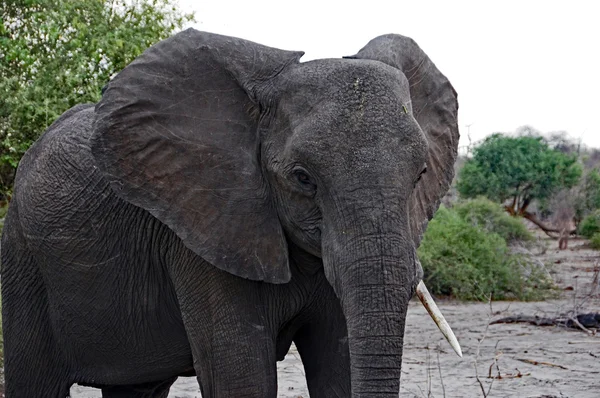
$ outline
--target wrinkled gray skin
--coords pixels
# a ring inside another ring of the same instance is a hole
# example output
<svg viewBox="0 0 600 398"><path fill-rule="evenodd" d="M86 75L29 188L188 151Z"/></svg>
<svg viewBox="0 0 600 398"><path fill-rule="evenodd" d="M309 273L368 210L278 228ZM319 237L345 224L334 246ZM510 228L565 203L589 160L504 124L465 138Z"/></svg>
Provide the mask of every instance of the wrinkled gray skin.
<svg viewBox="0 0 600 398"><path fill-rule="evenodd" d="M176 376L197 374L204 397L276 397L276 365L294 340L302 356L311 397L398 397L406 309L422 273L415 255L422 233L451 181L458 140L456 95L450 84L412 40L395 34L376 38L351 59L332 59L298 63L302 53L282 51L239 39L188 30L153 46L112 80L98 105L75 106L54 123L27 153L21 162L2 240L2 285L7 398L66 397L73 382L102 388L104 397L165 397Z"/></svg>

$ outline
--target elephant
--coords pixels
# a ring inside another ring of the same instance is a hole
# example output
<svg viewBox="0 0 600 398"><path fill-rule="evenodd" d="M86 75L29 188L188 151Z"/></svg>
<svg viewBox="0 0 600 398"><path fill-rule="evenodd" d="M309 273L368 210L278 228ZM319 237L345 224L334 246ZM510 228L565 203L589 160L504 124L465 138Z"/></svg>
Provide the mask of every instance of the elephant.
<svg viewBox="0 0 600 398"><path fill-rule="evenodd" d="M398 397L407 307L424 275L416 253L427 225L452 181L458 143L457 94L448 80L411 38L392 33L374 38L354 56L300 62L303 52L281 50L238 38L187 29L153 45L109 81L98 103L75 106L57 119L31 147L20 161L2 238L2 285L5 355L6 398L66 397L73 383L101 388L104 397L166 397L173 381L181 375L197 376L203 397L277 397L276 365L294 342L301 356L311 397Z"/></svg>

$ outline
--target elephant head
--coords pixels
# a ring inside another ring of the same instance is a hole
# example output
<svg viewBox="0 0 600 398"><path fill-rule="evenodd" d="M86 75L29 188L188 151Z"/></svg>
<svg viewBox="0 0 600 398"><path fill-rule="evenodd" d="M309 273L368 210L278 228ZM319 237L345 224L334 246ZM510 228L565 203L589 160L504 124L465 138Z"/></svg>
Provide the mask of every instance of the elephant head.
<svg viewBox="0 0 600 398"><path fill-rule="evenodd" d="M281 284L290 280L287 244L291 243L322 259L325 273L340 300L346 316L351 357L353 396L398 396L406 309L423 274L415 253L426 226L451 182L458 141L456 94L449 82L411 39L397 35L378 36L353 57L299 63L302 52L283 51L235 38L200 32L189 29L153 46L112 80L97 107L92 149L96 162L120 197L145 209L173 230L187 247L218 268L243 278Z"/></svg>

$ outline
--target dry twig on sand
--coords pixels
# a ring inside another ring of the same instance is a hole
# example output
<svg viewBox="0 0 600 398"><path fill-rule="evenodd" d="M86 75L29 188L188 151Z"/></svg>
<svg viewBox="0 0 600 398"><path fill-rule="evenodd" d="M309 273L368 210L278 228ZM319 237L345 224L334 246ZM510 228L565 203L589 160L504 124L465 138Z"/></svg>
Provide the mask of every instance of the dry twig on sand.
<svg viewBox="0 0 600 398"><path fill-rule="evenodd" d="M541 361L537 361L529 359L515 358L515 359L520 361L523 362L534 365L541 365L559 368L561 369L568 370L568 368L564 366L547 362Z"/></svg>
<svg viewBox="0 0 600 398"><path fill-rule="evenodd" d="M438 346L440 349L437 350L437 360L438 370L440 378L441 385L443 394L443 398L446 398L446 394L445 387L443 379L440 361L440 353L441 347L439 347L439 343Z"/></svg>
<svg viewBox="0 0 600 398"><path fill-rule="evenodd" d="M600 266L597 260L593 270L592 281L590 291L584 295L581 299L578 299L578 294L577 283L575 284L573 304L573 308L565 313L559 314L555 317L546 317L522 315L517 315L500 318L490 322L490 324L509 323L528 323L537 326L557 326L580 329L590 335L595 335L600 328L600 313L593 312L587 313L580 313L589 300L594 297L598 290L600 275Z"/></svg>
<svg viewBox="0 0 600 398"><path fill-rule="evenodd" d="M491 293L488 301L490 309L488 316L488 321L485 328L484 333L482 337L479 341L477 347L474 364L475 368L475 376L478 383L481 389L484 398L488 397L491 391L493 385L494 379L492 378L487 391L486 391L482 381L479 376L478 369L478 361L480 353L481 346L484 340L486 339L491 322L491 318L493 313L492 304L492 297Z"/></svg>
<svg viewBox="0 0 600 398"><path fill-rule="evenodd" d="M518 315L501 318L490 322L490 324L511 323L528 323L537 326L559 326L569 328L577 328L582 330L591 335L595 335L597 330L590 330L600 328L600 313L587 313L585 314L572 315L570 314L563 315L553 318L549 318L536 316Z"/></svg>

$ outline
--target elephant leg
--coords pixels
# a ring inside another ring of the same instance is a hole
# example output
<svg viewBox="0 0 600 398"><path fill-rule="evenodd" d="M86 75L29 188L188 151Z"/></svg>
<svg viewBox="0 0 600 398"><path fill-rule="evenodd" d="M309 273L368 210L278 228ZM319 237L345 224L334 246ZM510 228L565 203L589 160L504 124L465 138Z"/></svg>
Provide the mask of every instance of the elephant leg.
<svg viewBox="0 0 600 398"><path fill-rule="evenodd" d="M277 376L274 332L271 327L267 315L269 307L262 303L258 285L215 269L212 265L190 262L189 270L181 265L172 271L172 277L177 293L183 318L194 360L194 366L203 398L275 398L277 394Z"/></svg>
<svg viewBox="0 0 600 398"><path fill-rule="evenodd" d="M251 380L247 375L239 374L233 378L228 380L215 374L219 372L213 369L208 369L207 372L199 372L198 381L200 388L202 398L277 398L277 380L276 373L272 376L266 374L272 372L265 370L265 376ZM241 362L245 362L243 366L247 368L252 367L256 367L256 363L250 363L252 358L240 358ZM225 369L230 369L238 366L227 365ZM272 368L276 368L276 364L273 364Z"/></svg>
<svg viewBox="0 0 600 398"><path fill-rule="evenodd" d="M277 398L277 379L274 343L261 338L246 338L237 336L231 339L221 337L211 345L198 339L195 343L199 343L204 347L210 347L206 354L194 355L194 363L196 370L197 378L203 398Z"/></svg>
<svg viewBox="0 0 600 398"><path fill-rule="evenodd" d="M176 381L177 377L173 377L164 381L152 383L147 383L129 386L119 386L102 388L102 394L103 398L167 398L171 385Z"/></svg>
<svg viewBox="0 0 600 398"><path fill-rule="evenodd" d="M56 346L47 313L47 302L39 296L42 291L40 281L35 293L25 289L19 293L3 286L3 317L5 398L12 398L25 397L32 398L63 398L68 396L71 385L68 371ZM10 286L19 286L14 283L5 283ZM3 283L8 279L4 273Z"/></svg>
<svg viewBox="0 0 600 398"><path fill-rule="evenodd" d="M26 397L31 398L63 398L68 396L71 384L68 370L55 340L51 324L46 288L39 268L27 247L19 229L13 225L16 209L14 209L7 219L2 251L2 313L3 319L5 397L10 398Z"/></svg>
<svg viewBox="0 0 600 398"><path fill-rule="evenodd" d="M309 317L310 322L302 326L294 337L294 342L298 349L304 366L310 398L351 397L350 359L345 318L338 300L332 293L324 302L320 300L316 313Z"/></svg>

